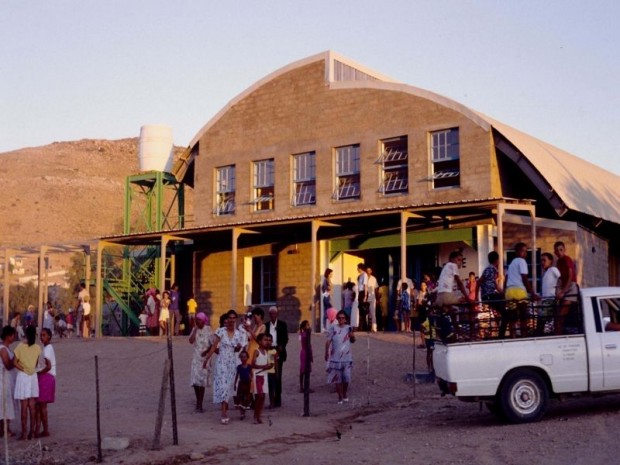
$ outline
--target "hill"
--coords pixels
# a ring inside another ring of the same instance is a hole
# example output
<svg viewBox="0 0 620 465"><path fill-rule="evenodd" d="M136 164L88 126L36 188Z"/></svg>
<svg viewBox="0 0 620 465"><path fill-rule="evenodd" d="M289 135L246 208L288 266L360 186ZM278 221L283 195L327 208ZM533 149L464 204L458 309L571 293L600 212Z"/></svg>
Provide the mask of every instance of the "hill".
<svg viewBox="0 0 620 465"><path fill-rule="evenodd" d="M123 233L124 187L126 177L139 171L137 137L118 140L85 140L53 143L45 146L21 149L0 154L0 181L1 185L0 208L0 246L36 246L44 244L71 243L107 235Z"/></svg>

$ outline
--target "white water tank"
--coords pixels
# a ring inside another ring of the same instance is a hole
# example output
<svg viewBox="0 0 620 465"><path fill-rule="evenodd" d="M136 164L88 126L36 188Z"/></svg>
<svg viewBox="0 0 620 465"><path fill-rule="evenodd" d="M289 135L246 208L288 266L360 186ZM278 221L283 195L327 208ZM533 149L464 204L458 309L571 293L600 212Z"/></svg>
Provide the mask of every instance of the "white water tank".
<svg viewBox="0 0 620 465"><path fill-rule="evenodd" d="M139 151L140 171L153 171L170 172L172 168L174 149L173 145L172 128L165 125L145 125L140 128Z"/></svg>

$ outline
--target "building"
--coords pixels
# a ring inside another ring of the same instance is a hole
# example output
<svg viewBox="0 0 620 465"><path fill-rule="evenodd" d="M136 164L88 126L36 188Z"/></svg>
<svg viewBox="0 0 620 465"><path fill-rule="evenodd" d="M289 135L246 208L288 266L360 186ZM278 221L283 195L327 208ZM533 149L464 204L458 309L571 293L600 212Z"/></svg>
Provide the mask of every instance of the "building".
<svg viewBox="0 0 620 465"><path fill-rule="evenodd" d="M355 279L357 262L371 264L377 277L385 280L391 290L403 271L414 280L444 264L450 251L461 248L466 259L463 274L482 272L488 251L498 249L503 260L509 259L512 246L522 240L537 252L550 251L555 240L563 240L577 265L579 283L583 286L618 284L620 205L620 177L442 96L388 78L329 51L290 64L265 77L235 98L197 132L182 161L172 170L177 180L194 189L195 224L181 229L104 238L108 244L160 244L167 255L175 255L173 275L169 279L180 283L182 295L194 291L201 306L216 317L231 307L241 312L249 306L278 304L291 331L305 318L320 324L317 287L325 267L334 269L334 302L339 302L342 283ZM540 277L535 253L532 272Z"/></svg>

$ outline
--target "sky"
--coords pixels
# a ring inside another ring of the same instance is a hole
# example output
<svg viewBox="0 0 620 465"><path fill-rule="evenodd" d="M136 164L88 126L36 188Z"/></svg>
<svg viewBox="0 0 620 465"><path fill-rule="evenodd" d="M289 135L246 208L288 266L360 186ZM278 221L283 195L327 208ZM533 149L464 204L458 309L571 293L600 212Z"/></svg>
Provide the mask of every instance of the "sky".
<svg viewBox="0 0 620 465"><path fill-rule="evenodd" d="M0 0L0 152L70 140L136 138L143 124L164 124L172 126L175 144L184 147L223 106L261 78L290 63L331 49L365 66L404 83L441 94L620 175L620 26L620 3L616 0L309 0L105 0Z"/></svg>

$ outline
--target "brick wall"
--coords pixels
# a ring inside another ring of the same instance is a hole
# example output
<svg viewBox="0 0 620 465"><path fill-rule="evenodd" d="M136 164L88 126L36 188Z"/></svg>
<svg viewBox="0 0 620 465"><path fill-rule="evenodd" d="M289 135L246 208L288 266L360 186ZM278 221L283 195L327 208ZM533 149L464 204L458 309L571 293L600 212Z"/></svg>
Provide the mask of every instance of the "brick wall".
<svg viewBox="0 0 620 465"><path fill-rule="evenodd" d="M278 261L278 296L277 305L282 319L287 322L290 332L298 329L300 321L311 318L311 309L312 297L310 289L311 259L310 244L299 244L297 253L288 253L294 250L294 246L288 247L277 253ZM211 317L211 326L217 329L220 316L231 308L231 275L232 265L230 252L221 252L211 253L205 252L197 252L196 295L200 310L204 311ZM247 309L244 300L244 288L246 284L252 285L244 282L244 258L253 257L272 254L273 250L271 245L238 249L236 296L237 304L235 309L238 313L244 313Z"/></svg>
<svg viewBox="0 0 620 465"><path fill-rule="evenodd" d="M537 236L536 245L543 252L553 253L553 246L556 241L564 242L567 254L574 260L577 272L577 282L582 287L605 286L609 285L608 242L599 236L579 226L571 229L564 229L538 226L536 232ZM504 250L511 250L517 242L524 242L531 248L530 225L509 224L504 224Z"/></svg>
<svg viewBox="0 0 620 465"><path fill-rule="evenodd" d="M345 212L351 209L491 197L499 195L499 178L490 134L460 113L428 100L401 92L371 89L329 90L324 79L324 61L319 61L291 71L264 84L228 110L201 138L199 155L196 159L195 200L197 225L229 222L232 218L214 216L214 171L216 167L235 163L237 180L235 221L251 221L273 217ZM430 182L419 182L430 174L428 131L459 127L461 166L461 188L430 190ZM408 135L409 151L409 194L383 197L379 192L379 167L375 162L379 155L380 139ZM361 151L361 201L333 202L334 178L333 147L359 143ZM291 207L291 155L308 151L316 151L316 176L317 202L315 206ZM275 210L268 212L251 212L251 162L274 157L276 174L275 193Z"/></svg>
<svg viewBox="0 0 620 465"><path fill-rule="evenodd" d="M599 236L583 228L579 227L577 231L578 254L581 258L582 265L580 271L578 268L578 276L582 287L606 286L610 285L609 274L609 263L608 259L609 255L608 242Z"/></svg>

